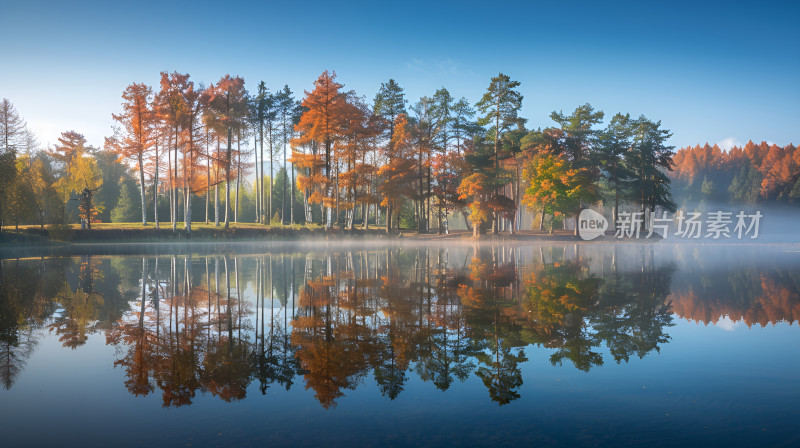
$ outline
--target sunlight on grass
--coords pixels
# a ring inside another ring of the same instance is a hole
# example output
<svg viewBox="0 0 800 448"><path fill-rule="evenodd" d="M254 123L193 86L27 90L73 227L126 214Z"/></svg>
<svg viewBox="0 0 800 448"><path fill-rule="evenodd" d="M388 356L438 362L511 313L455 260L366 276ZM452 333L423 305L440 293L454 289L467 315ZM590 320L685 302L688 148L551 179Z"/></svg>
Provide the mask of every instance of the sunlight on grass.
<svg viewBox="0 0 800 448"><path fill-rule="evenodd" d="M231 222L228 228L235 229L307 229L312 230L323 228L318 224L271 225L269 226L257 223L235 223ZM126 230L134 230L155 229L154 222L148 222L146 226L140 223L92 223L92 229L98 229L111 230L115 229ZM222 222L217 227L213 223L197 222L192 222L192 230L203 229L224 229L224 225ZM159 230L171 229L171 222L159 222ZM34 225L21 225L19 229L36 229L40 226ZM75 230L81 229L79 224L70 224L70 227ZM183 230L184 226L183 222L178 222L177 227L178 230Z"/></svg>

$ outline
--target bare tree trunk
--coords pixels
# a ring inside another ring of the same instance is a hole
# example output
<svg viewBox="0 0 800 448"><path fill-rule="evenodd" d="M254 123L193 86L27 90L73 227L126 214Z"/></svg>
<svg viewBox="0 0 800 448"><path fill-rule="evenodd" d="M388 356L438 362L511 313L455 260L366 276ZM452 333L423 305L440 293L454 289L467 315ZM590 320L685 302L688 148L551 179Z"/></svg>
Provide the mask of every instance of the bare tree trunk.
<svg viewBox="0 0 800 448"><path fill-rule="evenodd" d="M281 223L286 226L287 223L285 214L286 214L287 185L288 181L287 161L286 152L286 127L284 124L283 153L283 162L284 174L285 174L283 182L284 183L283 188L282 200L281 215ZM284 122L285 124L285 117Z"/></svg>
<svg viewBox="0 0 800 448"><path fill-rule="evenodd" d="M295 170L294 165L295 164L291 163L291 191L290 214L290 223L295 224L294 210L294 206L296 202L295 183Z"/></svg>
<svg viewBox="0 0 800 448"><path fill-rule="evenodd" d="M240 145L241 133L241 129L237 138L237 178L235 196L235 201L234 222L238 223L239 194L240 187L241 181L241 152Z"/></svg>
<svg viewBox="0 0 800 448"><path fill-rule="evenodd" d="M155 149L155 162L154 185L153 199L154 201L154 220L155 228L159 230L158 204L158 195L159 173L159 162L158 145L156 142Z"/></svg>
<svg viewBox="0 0 800 448"><path fill-rule="evenodd" d="M174 159L174 171L173 198L174 202L173 215L172 223L173 231L177 231L178 207L178 151L178 145L179 137L178 139L177 127L176 129L174 152L175 152Z"/></svg>
<svg viewBox="0 0 800 448"><path fill-rule="evenodd" d="M392 204L390 201L387 206L386 217L386 233L391 235L392 231L392 215L393 209Z"/></svg>
<svg viewBox="0 0 800 448"><path fill-rule="evenodd" d="M184 222L185 229L187 233L187 235L191 234L192 228L192 195L191 186L186 188L185 208L186 212Z"/></svg>
<svg viewBox="0 0 800 448"><path fill-rule="evenodd" d="M424 198L424 191L423 158L423 154L422 147L420 147L419 158L419 168L418 172L419 180L419 200L417 206L417 229L420 234L423 230Z"/></svg>
<svg viewBox="0 0 800 448"><path fill-rule="evenodd" d="M184 174L183 172L184 178L184 226L187 236L191 235L192 227L191 229L192 215L192 202L191 179L190 172L194 164L193 155L194 151L193 144L193 135L190 134L189 141L189 150L184 155ZM189 159L187 168L187 157ZM194 131L191 128L190 133Z"/></svg>
<svg viewBox="0 0 800 448"><path fill-rule="evenodd" d="M515 230L519 230L519 221L521 221L521 217L520 206L521 202L520 187L521 172L520 174L519 164L516 164L515 168L516 172L516 182L512 186L512 193L514 196L515 207L514 214L514 219L512 225L511 233L514 234Z"/></svg>
<svg viewBox="0 0 800 448"><path fill-rule="evenodd" d="M266 221L270 226L272 222L272 207L273 209L272 198L273 194L272 193L274 173L274 152L273 139L271 125L268 130L270 141L269 145L270 161L270 174L268 194L268 205Z"/></svg>
<svg viewBox="0 0 800 448"><path fill-rule="evenodd" d="M499 125L500 109L500 99L498 95L497 102L495 119L496 117L496 122L494 140L495 158L494 156L495 168L495 173L499 173L499 137L500 129ZM498 233L499 215L498 213L493 213L492 229L492 233L496 235Z"/></svg>
<svg viewBox="0 0 800 448"><path fill-rule="evenodd" d="M259 188L260 198L259 212L260 212L260 222L263 224L269 224L268 220L264 216L265 197L264 192L264 146L263 125L260 125L259 129L260 137L260 173L261 171ZM257 166L257 171L259 168Z"/></svg>
<svg viewBox="0 0 800 448"><path fill-rule="evenodd" d="M145 192L146 190L145 186L144 165L143 154L139 151L138 157L140 180L141 203L142 221L143 226L147 224L146 209L146 196Z"/></svg>
<svg viewBox="0 0 800 448"><path fill-rule="evenodd" d="M174 216L173 209L174 205L173 196L173 188L172 165L172 152L171 148L172 144L172 136L170 136L169 144L166 151L168 155L168 180L169 184L168 188L169 194L169 202L170 218L171 224L174 220Z"/></svg>
<svg viewBox="0 0 800 448"><path fill-rule="evenodd" d="M211 180L210 173L210 162L211 158L209 144L209 133L207 128L206 130L206 149L207 171L207 182L205 202L205 223L208 224L209 222L209 213L210 191L210 184Z"/></svg>
<svg viewBox="0 0 800 448"><path fill-rule="evenodd" d="M432 169L430 161L431 161L431 149L429 146L427 153L427 159L428 163L427 172L427 189L425 221L425 228L426 232L430 230L431 222L431 207L432 185Z"/></svg>
<svg viewBox="0 0 800 448"><path fill-rule="evenodd" d="M219 208L220 204L219 197L219 166L218 162L215 166L215 175L214 192L215 198L214 221L215 227L219 227L220 222L219 219ZM220 149L220 141L218 137L217 142L217 151L216 153L219 157Z"/></svg>
<svg viewBox="0 0 800 448"><path fill-rule="evenodd" d="M232 150L231 146L232 142L232 128L228 127L226 156L225 177L225 212L224 227L229 229L230 219L229 213L230 209L230 182L231 154Z"/></svg>
<svg viewBox="0 0 800 448"><path fill-rule="evenodd" d="M612 230L616 232L617 228L617 222L619 211L618 212L619 206L619 187L618 187L616 188L615 189L615 203L613 212L612 223Z"/></svg>
<svg viewBox="0 0 800 448"><path fill-rule="evenodd" d="M440 203L437 207L437 232L438 234L442 234L442 208Z"/></svg>
<svg viewBox="0 0 800 448"><path fill-rule="evenodd" d="M305 218L306 223L312 223L313 219L312 213L311 206L308 201L308 197L307 190L304 190L303 195L303 202Z"/></svg>
<svg viewBox="0 0 800 448"><path fill-rule="evenodd" d="M339 200L340 196L339 177L339 167L337 162L335 177L335 186L334 191L336 195L335 202L335 221L338 225L340 218L340 205Z"/></svg>
<svg viewBox="0 0 800 448"><path fill-rule="evenodd" d="M259 223L261 222L260 217L260 192L258 187L259 185L258 154L258 136L254 134L254 150L255 172L255 183L254 188L256 195L256 205L255 209L256 213L256 222Z"/></svg>

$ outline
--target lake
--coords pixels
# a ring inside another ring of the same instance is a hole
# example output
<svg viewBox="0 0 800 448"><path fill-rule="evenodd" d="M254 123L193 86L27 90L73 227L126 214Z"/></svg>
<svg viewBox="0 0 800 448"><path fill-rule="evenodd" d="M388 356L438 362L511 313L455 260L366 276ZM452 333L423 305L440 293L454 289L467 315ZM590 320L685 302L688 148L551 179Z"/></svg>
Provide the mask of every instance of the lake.
<svg viewBox="0 0 800 448"><path fill-rule="evenodd" d="M800 328L800 245L583 244L539 245L346 243L310 243L302 244L265 244L90 247L57 256L6 253L0 264L0 433L2 446L419 446L623 446L800 446Z"/></svg>

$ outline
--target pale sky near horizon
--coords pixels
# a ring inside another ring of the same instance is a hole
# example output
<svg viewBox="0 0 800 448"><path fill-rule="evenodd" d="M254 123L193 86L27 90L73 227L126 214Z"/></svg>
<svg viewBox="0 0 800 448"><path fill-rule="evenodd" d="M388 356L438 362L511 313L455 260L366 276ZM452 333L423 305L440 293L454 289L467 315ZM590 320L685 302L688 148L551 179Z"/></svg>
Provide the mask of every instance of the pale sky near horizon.
<svg viewBox="0 0 800 448"><path fill-rule="evenodd" d="M337 71L339 82L371 101L381 83L393 77L404 88L409 104L445 85L454 97L478 102L493 75L502 72L521 82L523 113L529 128L553 126L548 114L556 109L567 112L587 102L606 113L606 122L618 111L659 121L674 134L670 142L677 147L706 143L741 144L749 140L800 144L800 28L798 3L765 1L747 4L731 2L537 2L416 1L394 2L201 2L53 2L0 0L0 97L9 98L45 146L54 143L62 131L74 130L85 134L91 145L102 146L104 136L111 135L112 113L119 113L122 90L133 81L157 86L161 70L189 73L195 82L213 83L226 73L243 76L250 91L263 79L273 92L287 83L299 99L324 69Z"/></svg>

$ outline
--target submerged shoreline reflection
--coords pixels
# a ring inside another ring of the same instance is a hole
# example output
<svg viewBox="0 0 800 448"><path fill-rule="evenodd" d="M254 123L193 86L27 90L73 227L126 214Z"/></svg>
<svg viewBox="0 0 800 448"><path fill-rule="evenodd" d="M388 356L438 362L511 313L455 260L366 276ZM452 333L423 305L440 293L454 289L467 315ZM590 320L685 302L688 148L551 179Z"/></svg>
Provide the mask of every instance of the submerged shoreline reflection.
<svg viewBox="0 0 800 448"><path fill-rule="evenodd" d="M490 399L502 406L519 398L524 377L521 363L529 360L531 346L548 348L552 365L569 364L586 373L610 360L622 364L657 352L671 340L667 331L675 317L711 324L723 317L749 325L796 321L800 308L798 270L746 268L722 271L697 268L699 257L680 254L669 261L657 260L651 248L633 248L595 252L574 246L522 248L476 246L459 248L392 248L311 253L276 253L244 255L49 258L0 261L0 378L6 390L14 386L45 330L57 336L63 347L74 350L84 345L92 333L103 333L107 344L116 347L114 365L125 372L125 387L133 396L161 395L164 408L190 405L200 391L228 402L245 399L251 383L265 396L273 386L288 390L302 383L326 409L335 407L338 399L372 376L382 396L395 400L413 375L443 391L475 374L486 388Z"/></svg>

